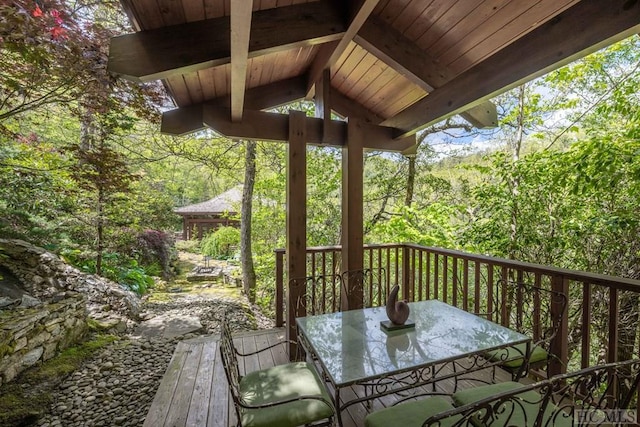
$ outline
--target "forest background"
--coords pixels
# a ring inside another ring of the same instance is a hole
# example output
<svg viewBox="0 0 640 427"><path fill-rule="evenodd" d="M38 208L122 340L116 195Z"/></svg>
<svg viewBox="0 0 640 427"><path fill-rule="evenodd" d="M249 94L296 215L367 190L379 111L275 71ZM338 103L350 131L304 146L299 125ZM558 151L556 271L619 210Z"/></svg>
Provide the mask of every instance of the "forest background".
<svg viewBox="0 0 640 427"><path fill-rule="evenodd" d="M240 232L230 238L252 256L243 260L248 294L267 310L273 310L275 250L284 246L286 204L285 144L256 141L232 141L208 131L182 138L159 134L159 113L170 106L159 85L134 85L106 73L109 37L131 31L117 1L18 0L0 3L0 237L23 239L56 252L83 270L104 275L142 294L153 284L152 276L170 276L173 238L182 225L173 208L206 200L241 183L253 199L249 223L250 245L240 244ZM365 243L407 242L462 250L554 266L640 279L640 72L640 39L637 35L495 98L501 124L494 130L476 130L456 116L421 132L416 156L370 152L365 156ZM308 209L307 240L309 247L340 244L341 150L308 146ZM283 108L303 109L312 115L313 105L303 102ZM182 243L197 251L197 242Z"/></svg>

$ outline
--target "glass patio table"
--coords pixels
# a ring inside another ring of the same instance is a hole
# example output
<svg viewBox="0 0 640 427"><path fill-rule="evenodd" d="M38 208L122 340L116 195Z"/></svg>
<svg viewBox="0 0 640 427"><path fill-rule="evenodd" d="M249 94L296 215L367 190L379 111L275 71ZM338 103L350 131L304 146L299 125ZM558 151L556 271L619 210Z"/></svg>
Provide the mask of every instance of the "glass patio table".
<svg viewBox="0 0 640 427"><path fill-rule="evenodd" d="M298 340L307 354L316 362L321 374L332 386L338 421L342 425L341 412L351 405L386 395L437 382L461 374L455 367L460 360L465 359L464 374L492 366L489 361L480 356L489 351L525 343L528 354L531 338L488 320L437 300L429 300L410 303L410 321L416 322L414 327L386 332L379 323L388 320L384 306L297 318ZM364 386L364 395L340 402L340 389L351 386ZM443 369L446 365L453 369Z"/></svg>

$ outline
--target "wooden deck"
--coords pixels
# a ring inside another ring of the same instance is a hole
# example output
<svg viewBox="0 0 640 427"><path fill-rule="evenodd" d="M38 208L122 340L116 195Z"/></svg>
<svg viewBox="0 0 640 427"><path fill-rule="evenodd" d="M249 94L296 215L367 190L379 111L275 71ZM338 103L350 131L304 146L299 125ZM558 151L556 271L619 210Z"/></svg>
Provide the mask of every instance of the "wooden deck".
<svg viewBox="0 0 640 427"><path fill-rule="evenodd" d="M217 336L209 336L180 342L177 346L171 361L163 378L144 423L145 427L178 427L187 426L208 427L235 426L237 420L227 386L227 382L219 354ZM237 334L234 341L239 350L246 354L284 340L285 332L282 328ZM257 355L240 359L241 373L248 372L288 362L286 346L282 344ZM364 426L364 418L368 412L364 405L358 404L350 407L342 414L344 427ZM392 395L373 401L373 410L393 404L396 398ZM436 384L439 391L451 392L453 388L453 381L441 381ZM497 370L497 381L506 381L511 379L505 371ZM459 389L478 384L477 382L459 381ZM341 392L342 396L348 398L357 392L353 389L347 389Z"/></svg>

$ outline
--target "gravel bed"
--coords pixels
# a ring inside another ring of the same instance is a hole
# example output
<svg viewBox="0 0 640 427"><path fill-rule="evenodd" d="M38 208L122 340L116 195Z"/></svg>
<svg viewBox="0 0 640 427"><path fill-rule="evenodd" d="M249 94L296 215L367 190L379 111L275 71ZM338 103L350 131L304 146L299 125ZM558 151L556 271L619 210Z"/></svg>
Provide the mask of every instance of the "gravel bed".
<svg viewBox="0 0 640 427"><path fill-rule="evenodd" d="M101 350L80 369L68 377L54 394L54 402L49 414L40 419L36 425L42 427L67 426L71 427L110 426L140 426L143 422L176 346L179 341L201 335L218 333L220 321L226 314L234 330L239 331L273 327L273 322L239 301L227 298L215 298L198 295L177 295L168 303L147 303L144 307L144 317L149 318L159 314L177 316L198 316L203 326L203 331L169 339L158 337L128 337L113 343Z"/></svg>

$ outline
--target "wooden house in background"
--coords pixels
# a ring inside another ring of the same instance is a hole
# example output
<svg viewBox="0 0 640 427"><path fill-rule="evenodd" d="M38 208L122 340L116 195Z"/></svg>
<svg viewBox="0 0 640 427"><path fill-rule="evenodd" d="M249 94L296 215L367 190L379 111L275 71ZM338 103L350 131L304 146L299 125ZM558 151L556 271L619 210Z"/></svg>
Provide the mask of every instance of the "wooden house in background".
<svg viewBox="0 0 640 427"><path fill-rule="evenodd" d="M240 223L239 219L239 213L242 200L242 189L238 186L231 189L207 201L186 206L174 209L175 213L182 216L183 222L183 239L188 240L195 238L200 239L208 233L217 229L223 226L230 226L239 227Z"/></svg>

